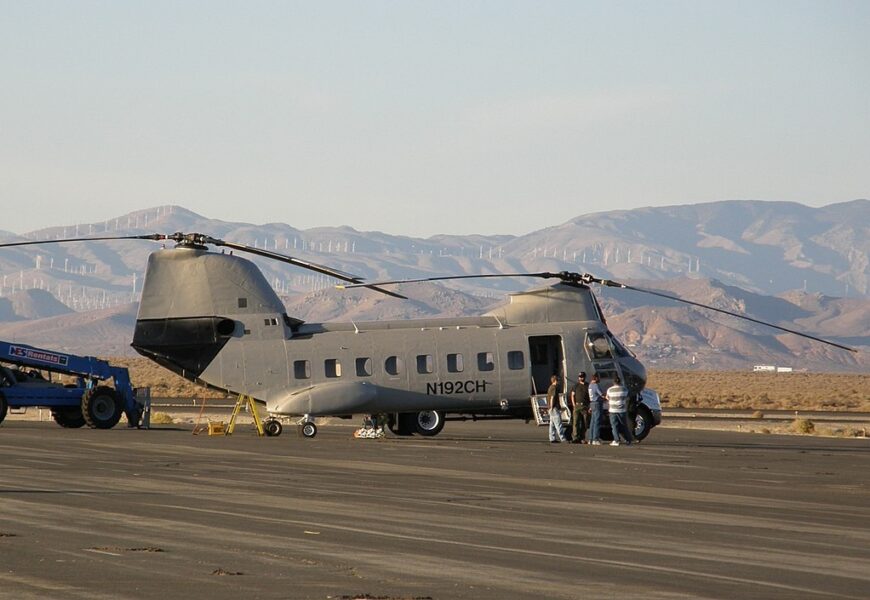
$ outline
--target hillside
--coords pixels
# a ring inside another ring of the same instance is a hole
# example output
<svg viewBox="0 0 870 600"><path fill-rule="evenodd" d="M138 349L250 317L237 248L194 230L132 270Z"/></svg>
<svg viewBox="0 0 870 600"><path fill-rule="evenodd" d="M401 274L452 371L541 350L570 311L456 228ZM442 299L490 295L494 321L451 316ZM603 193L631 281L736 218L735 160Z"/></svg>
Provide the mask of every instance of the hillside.
<svg viewBox="0 0 870 600"><path fill-rule="evenodd" d="M815 294L794 293L778 297L758 295L720 282L703 279L676 279L656 282L632 282L633 285L746 315L756 319L861 349L858 355L733 317L632 291L606 288L600 290L599 298L610 328L649 365L668 369L685 368L706 370L747 369L756 364L768 364L820 371L870 371L867 351L870 347L870 328L867 321L870 304L867 300L830 298Z"/></svg>
<svg viewBox="0 0 870 600"><path fill-rule="evenodd" d="M738 201L594 213L524 236L438 236L422 239L337 227L300 230L283 223L255 225L210 219L179 207L162 206L85 225L47 228L20 236L0 232L1 239L52 239L91 235L139 235L152 232L196 231L326 265L373 280L401 278L536 271L587 271L728 310L855 346L870 347L870 298L867 294L870 245L870 201L858 200L817 209L786 202ZM121 240L7 248L0 250L0 337L88 353L127 354L147 257L157 246L154 242ZM650 364L670 368L744 368L761 362L822 370L867 370L866 359L755 325L647 295L607 288L598 292L612 330ZM290 314L308 321L389 319L479 314L505 299L505 294L541 284L541 280L526 278L477 279L401 287L409 302L383 297L365 290L337 291L331 278L257 257L253 259L285 302Z"/></svg>

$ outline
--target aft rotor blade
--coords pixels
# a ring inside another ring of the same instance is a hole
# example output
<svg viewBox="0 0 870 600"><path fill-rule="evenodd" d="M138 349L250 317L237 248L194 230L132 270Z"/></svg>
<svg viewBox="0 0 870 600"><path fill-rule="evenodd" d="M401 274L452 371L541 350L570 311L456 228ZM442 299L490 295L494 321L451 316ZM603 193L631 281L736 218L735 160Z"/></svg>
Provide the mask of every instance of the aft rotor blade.
<svg viewBox="0 0 870 600"><path fill-rule="evenodd" d="M168 238L162 234L148 234L146 235L124 236L108 236L90 237L72 238L22 241L16 242L0 243L0 247L9 247L33 245L87 241L124 240L139 239L156 241Z"/></svg>
<svg viewBox="0 0 870 600"><path fill-rule="evenodd" d="M357 287L365 287L392 297L403 299L407 299L407 297L397 293L381 289L372 284L364 283L362 278L332 268L263 249L257 248L209 237L205 237L202 241L204 243L222 246L290 264L299 267L326 275L343 281L350 282Z"/></svg>
<svg viewBox="0 0 870 600"><path fill-rule="evenodd" d="M594 281L608 287L616 287L641 292L696 306L756 323L806 338L852 352L857 353L856 349L791 329L780 326L744 315L711 306L655 291L636 287L609 280L599 279L594 279Z"/></svg>

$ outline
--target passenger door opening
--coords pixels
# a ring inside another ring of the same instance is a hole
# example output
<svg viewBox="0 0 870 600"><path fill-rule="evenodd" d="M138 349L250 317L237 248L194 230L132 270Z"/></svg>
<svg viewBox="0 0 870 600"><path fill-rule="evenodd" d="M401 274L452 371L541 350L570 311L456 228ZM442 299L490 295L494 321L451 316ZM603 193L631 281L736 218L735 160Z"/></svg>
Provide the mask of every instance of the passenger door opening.
<svg viewBox="0 0 870 600"><path fill-rule="evenodd" d="M531 369L531 395L545 394L550 384L550 377L554 374L558 376L564 393L564 371L563 364L564 358L562 340L561 336L552 335L550 336L535 336L529 338L529 346Z"/></svg>

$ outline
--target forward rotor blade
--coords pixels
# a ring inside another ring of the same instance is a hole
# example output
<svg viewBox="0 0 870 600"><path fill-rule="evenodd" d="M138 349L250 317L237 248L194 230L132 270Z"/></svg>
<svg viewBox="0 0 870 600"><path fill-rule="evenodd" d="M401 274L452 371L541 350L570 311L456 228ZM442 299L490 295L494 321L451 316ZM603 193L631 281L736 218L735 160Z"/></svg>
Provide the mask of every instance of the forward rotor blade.
<svg viewBox="0 0 870 600"><path fill-rule="evenodd" d="M356 283L349 285L337 285L336 287L340 289L347 289L371 285L383 286L384 285L396 285L400 284L439 281L481 278L520 277L528 277L551 278L561 277L560 274L544 272L538 273L509 273L470 275L450 276L443 276L413 279L394 280L373 282L370 284L364 284Z"/></svg>
<svg viewBox="0 0 870 600"><path fill-rule="evenodd" d="M856 349L791 329L780 326L744 315L711 306L655 291L636 287L609 280L599 279L593 279L593 281L605 286L622 288L649 294L696 306L749 321L786 332L852 352L857 353Z"/></svg>
<svg viewBox="0 0 870 600"><path fill-rule="evenodd" d="M167 236L160 234L149 234L145 235L125 236L106 236L92 237L70 238L61 239L33 240L17 242L0 243L0 248L5 247L9 247L33 245L87 241L120 240L126 240L137 239L157 241L163 239L167 239Z"/></svg>
<svg viewBox="0 0 870 600"><path fill-rule="evenodd" d="M332 268L274 252L205 236L203 236L202 243L211 244L218 246L222 246L290 264L344 281L353 283L357 287L365 287L392 297L403 299L407 299L407 297L397 293L375 287L375 284L365 284L362 278Z"/></svg>

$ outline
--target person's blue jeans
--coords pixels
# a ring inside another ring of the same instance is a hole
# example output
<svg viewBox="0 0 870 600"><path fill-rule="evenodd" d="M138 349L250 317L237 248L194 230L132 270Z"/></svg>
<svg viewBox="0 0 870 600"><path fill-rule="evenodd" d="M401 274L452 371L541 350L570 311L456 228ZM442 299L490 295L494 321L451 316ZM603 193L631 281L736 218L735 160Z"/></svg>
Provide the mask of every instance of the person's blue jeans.
<svg viewBox="0 0 870 600"><path fill-rule="evenodd" d="M631 438L628 430L626 413L610 413L609 417L614 441L620 441L620 433L623 439L626 443L631 443Z"/></svg>
<svg viewBox="0 0 870 600"><path fill-rule="evenodd" d="M551 442L558 441L564 442L567 441L565 429L561 416L561 410L554 408L549 410L550 423L549 426L549 438Z"/></svg>
<svg viewBox="0 0 870 600"><path fill-rule="evenodd" d="M600 440L599 430L601 417L601 406L600 402L590 402L590 421L588 433L588 437L589 441L595 441Z"/></svg>

